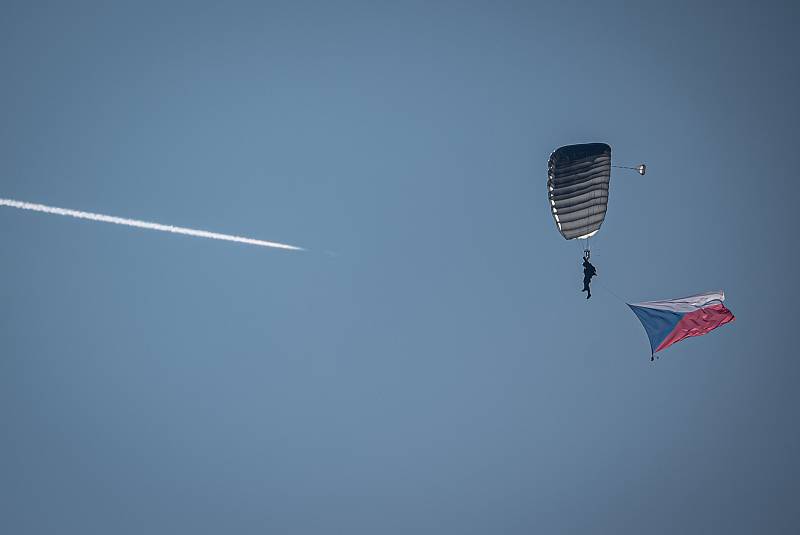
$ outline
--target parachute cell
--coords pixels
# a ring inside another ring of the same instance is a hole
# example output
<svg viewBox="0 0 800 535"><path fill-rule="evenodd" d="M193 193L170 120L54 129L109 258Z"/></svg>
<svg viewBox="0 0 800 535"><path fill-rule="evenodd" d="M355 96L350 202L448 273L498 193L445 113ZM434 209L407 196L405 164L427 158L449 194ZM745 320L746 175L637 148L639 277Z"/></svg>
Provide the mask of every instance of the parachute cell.
<svg viewBox="0 0 800 535"><path fill-rule="evenodd" d="M559 231L565 239L582 239L590 237L599 230L604 220L607 208L611 166L611 147L604 143L592 143L565 146L558 149L551 154L548 164L548 193L551 211Z"/></svg>

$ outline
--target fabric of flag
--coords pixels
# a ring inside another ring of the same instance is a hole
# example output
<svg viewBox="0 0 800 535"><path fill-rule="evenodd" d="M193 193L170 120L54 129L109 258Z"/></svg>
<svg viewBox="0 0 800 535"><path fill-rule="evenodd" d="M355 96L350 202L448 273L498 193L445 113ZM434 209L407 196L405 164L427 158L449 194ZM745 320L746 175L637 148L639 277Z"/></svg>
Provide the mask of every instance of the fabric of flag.
<svg viewBox="0 0 800 535"><path fill-rule="evenodd" d="M675 343L688 337L703 335L735 319L734 314L723 304L724 298L724 291L716 291L675 299L634 303L627 304L640 320L647 333L650 342L652 354L665 349Z"/></svg>

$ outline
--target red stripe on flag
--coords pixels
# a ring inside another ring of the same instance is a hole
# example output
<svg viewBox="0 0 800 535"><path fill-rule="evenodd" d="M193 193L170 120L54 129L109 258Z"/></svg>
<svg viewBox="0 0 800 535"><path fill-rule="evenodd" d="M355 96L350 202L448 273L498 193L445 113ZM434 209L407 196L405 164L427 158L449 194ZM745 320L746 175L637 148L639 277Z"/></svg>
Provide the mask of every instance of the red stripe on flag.
<svg viewBox="0 0 800 535"><path fill-rule="evenodd" d="M656 349L655 352L661 351L671 345L688 337L699 336L706 334L720 326L733 321L735 318L731 311L722 304L715 304L684 315L672 331L661 343Z"/></svg>

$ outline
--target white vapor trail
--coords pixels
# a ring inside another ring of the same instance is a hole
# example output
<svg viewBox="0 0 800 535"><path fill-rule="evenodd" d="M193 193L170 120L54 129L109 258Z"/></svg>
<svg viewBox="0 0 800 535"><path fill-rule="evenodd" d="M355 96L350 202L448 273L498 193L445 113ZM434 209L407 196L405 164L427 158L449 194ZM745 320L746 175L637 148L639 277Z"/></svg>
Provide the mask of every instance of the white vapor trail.
<svg viewBox="0 0 800 535"><path fill-rule="evenodd" d="M33 211L116 224L138 228L160 231L211 239L227 241L280 249L299 251L304 251L305 249L292 245L206 231L161 224L100 214L80 211L0 198L0 206L4 206Z"/></svg>

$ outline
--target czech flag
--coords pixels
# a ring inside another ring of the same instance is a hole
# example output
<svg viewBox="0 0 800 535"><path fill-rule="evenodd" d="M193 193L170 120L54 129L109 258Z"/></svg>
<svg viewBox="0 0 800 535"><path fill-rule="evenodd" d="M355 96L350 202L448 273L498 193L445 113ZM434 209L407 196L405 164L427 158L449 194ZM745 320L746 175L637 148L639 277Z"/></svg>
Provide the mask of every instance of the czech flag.
<svg viewBox="0 0 800 535"><path fill-rule="evenodd" d="M648 335L653 355L677 342L689 337L703 335L735 319L731 311L723 305L724 293L722 290L675 299L627 304L640 320Z"/></svg>

